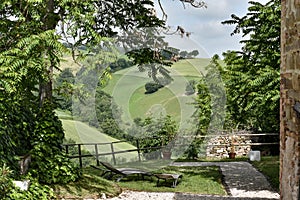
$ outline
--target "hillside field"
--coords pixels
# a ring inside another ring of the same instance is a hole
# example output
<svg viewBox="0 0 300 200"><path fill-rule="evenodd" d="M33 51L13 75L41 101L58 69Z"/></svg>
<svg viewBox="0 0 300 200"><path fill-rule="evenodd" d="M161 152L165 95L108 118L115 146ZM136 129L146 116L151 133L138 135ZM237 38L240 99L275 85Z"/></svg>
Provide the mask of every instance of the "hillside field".
<svg viewBox="0 0 300 200"><path fill-rule="evenodd" d="M61 111L57 111L58 116L59 116L62 123L66 139L71 139L75 141L75 143L109 143L114 142L119 140L102 133L95 128L90 126L85 123L78 121L69 119L72 117L67 114ZM139 158L136 152L131 152L124 154L116 154L117 160L130 161L135 161ZM137 147L125 142L114 144L114 151L118 151L125 150L134 149ZM111 152L111 146L108 144L104 145L98 145L98 149L99 153L107 153ZM94 145L84 145L84 149L89 151L91 153L95 153ZM111 159L111 156L107 156L106 155L107 159Z"/></svg>
<svg viewBox="0 0 300 200"><path fill-rule="evenodd" d="M112 95L116 104L117 104L123 113L122 118L125 124L131 124L133 120L138 117L144 118L148 116L170 115L184 127L190 119L194 111L194 106L191 104L195 95L191 95L189 96L185 95L185 87L189 80L197 80L205 74L205 68L209 63L211 59L194 58L196 59L187 59L174 63L171 67L167 68L171 73L171 75L174 80L172 83L152 94L145 94L145 84L152 81L152 79L148 77L147 72L140 72L136 66L118 71L112 75L112 78L104 89L104 91Z"/></svg>
<svg viewBox="0 0 300 200"><path fill-rule="evenodd" d="M172 83L152 94L145 94L144 84L153 80L147 76L147 72L139 72L136 66L122 70L112 74L112 78L104 89L104 91L112 95L116 104L118 105L122 112L122 119L125 123L119 125L126 128L132 124L133 119L139 117L144 118L148 116L156 116L168 114L180 124L180 128L185 128L189 127L191 116L195 110L192 104L196 95L191 95L187 96L185 93L185 87L189 80L197 80L205 74L205 68L209 63L211 59L187 59L174 63L169 69L174 80ZM104 143L117 141L118 140L102 133L94 127L90 127L85 123L74 120L65 112L59 111L56 113L60 116L65 132L65 138L68 139L70 138L77 143ZM133 161L137 160L137 155L136 151L131 153L121 154L117 154L117 159L129 161ZM114 146L114 151L133 149L136 147L128 143L119 143ZM111 152L111 148L110 145L104 145L99 148L99 153ZM94 145L84 147L87 151L94 152Z"/></svg>

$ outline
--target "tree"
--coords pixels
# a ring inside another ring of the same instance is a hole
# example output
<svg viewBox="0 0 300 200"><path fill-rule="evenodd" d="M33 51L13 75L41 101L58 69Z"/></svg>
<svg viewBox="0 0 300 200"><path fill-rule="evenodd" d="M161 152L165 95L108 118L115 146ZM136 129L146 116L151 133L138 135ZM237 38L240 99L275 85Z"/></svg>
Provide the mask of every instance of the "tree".
<svg viewBox="0 0 300 200"><path fill-rule="evenodd" d="M178 54L183 58L186 58L188 54L188 52L186 51L182 51Z"/></svg>
<svg viewBox="0 0 300 200"><path fill-rule="evenodd" d="M241 41L243 45L242 51L229 51L223 54L226 65L222 75L226 85L228 100L228 106L231 120L240 128L252 129L257 131L272 132L279 132L279 103L280 65L280 0L273 0L263 5L257 2L249 2L251 6L248 9L247 15L241 18L233 14L231 20L224 21L223 24L232 24L236 25L232 35L241 33L243 37L249 36L249 38Z"/></svg>
<svg viewBox="0 0 300 200"><path fill-rule="evenodd" d="M56 94L55 98L57 99L58 105L59 108L65 110L72 111L72 99L73 89L73 85L75 82L75 78L70 68L67 68L61 71L61 72L55 80L54 82L55 84L55 89L54 93Z"/></svg>
<svg viewBox="0 0 300 200"><path fill-rule="evenodd" d="M118 31L131 30L135 28L163 26L163 22L153 15L149 7L153 7L153 2L149 0L127 1L112 0L104 1L89 0L85 1L63 0L49 0L43 1L39 0L23 1L8 0L0 2L0 89L0 101L1 117L0 124L1 149L0 154L9 165L13 165L15 156L28 150L33 155L32 174L36 175L40 181L49 183L64 182L76 179L76 174L60 152L60 147L64 135L60 121L55 115L52 94L53 69L58 68L63 53L69 50L61 42L67 43L71 48L74 59L81 57L76 49L83 45L90 47L103 41L107 41L106 37L114 37ZM26 141L26 146L20 145L24 141ZM3 151L8 148L12 151Z"/></svg>
<svg viewBox="0 0 300 200"><path fill-rule="evenodd" d="M13 165L15 156L28 151L33 155L32 173L38 177L40 181L51 183L72 181L77 177L72 168L61 153L60 148L64 134L59 120L54 112L55 108L52 87L54 69L58 68L63 54L70 51L66 47L70 47L73 59L81 58L86 51L78 51L86 46L87 53L94 45L98 45L103 42L110 42L108 38L116 36L118 32L137 30L147 28L163 27L164 21L157 18L151 9L153 5L152 0L109 0L105 1L89 0L84 1L74 0L34 0L26 1L6 0L0 2L0 92L0 130L1 144L0 153L2 161ZM140 51L133 52L131 56L137 61L141 57L160 62L160 57L152 56L156 53L155 48L145 48ZM185 3L189 3L195 7L202 7L202 1L179 0ZM166 73L161 67L154 67L150 64L153 74L159 71ZM10 149L9 153L4 149Z"/></svg>
<svg viewBox="0 0 300 200"><path fill-rule="evenodd" d="M196 85L197 81L196 83L196 80L189 80L187 84L186 83L185 93L186 95L190 95L195 93Z"/></svg>
<svg viewBox="0 0 300 200"><path fill-rule="evenodd" d="M141 149L146 148L142 151L147 159L156 159L160 157L160 153L159 149L163 147L163 151L164 150L170 149L173 145L175 137L177 133L178 128L176 123L171 116L167 115L165 116L161 116L157 118L152 117L148 117L143 120L137 117L135 120L136 129L139 129L138 133L136 136L140 138L139 140Z"/></svg>
<svg viewBox="0 0 300 200"><path fill-rule="evenodd" d="M188 53L188 57L192 58L193 57L197 57L195 56L199 55L199 51L198 50L194 50Z"/></svg>
<svg viewBox="0 0 300 200"><path fill-rule="evenodd" d="M34 46L38 48L29 55L30 58L38 58L40 61L44 54L47 59L47 63L43 58L44 63L39 63L32 61L35 65L39 66L44 78L39 80L40 87L39 92L39 98L42 102L46 98L51 99L52 93L52 77L53 69L58 67L60 49L57 48L59 39L63 40L70 44L73 49L83 44L93 45L97 44L101 41L103 37L111 37L117 34L114 28L118 27L121 30L129 30L135 27L150 27L162 25L163 23L151 13L147 6L153 6L152 1L144 0L134 1L119 1L115 0L105 1L96 1L92 0L86 1L71 1L67 0L63 1L47 0L46 2L38 0L29 1L25 3L21 3L12 0L10 1L5 1L0 4L0 12L3 19L0 31L1 35L1 44L0 46L1 52L17 47L16 51L24 47L25 39L28 44L37 44ZM46 38L41 38L42 41L33 41L38 37L47 32ZM42 42L47 42L43 46ZM19 57L20 53L15 55ZM59 29L59 31L54 30Z"/></svg>
<svg viewBox="0 0 300 200"><path fill-rule="evenodd" d="M111 71L113 72L127 68L132 66L132 63L124 58L120 58L115 62L110 64L109 66Z"/></svg>

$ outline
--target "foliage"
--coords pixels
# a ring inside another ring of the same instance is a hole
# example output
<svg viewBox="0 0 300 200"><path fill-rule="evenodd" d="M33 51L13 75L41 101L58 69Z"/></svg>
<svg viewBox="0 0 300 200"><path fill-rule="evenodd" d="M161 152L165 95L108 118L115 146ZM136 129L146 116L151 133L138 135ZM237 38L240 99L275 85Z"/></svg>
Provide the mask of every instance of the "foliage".
<svg viewBox="0 0 300 200"><path fill-rule="evenodd" d="M153 2L148 0L128 1L111 0L107 1L72 1L66 0L62 1L50 0L44 1L36 0L21 2L13 0L0 1L0 88L1 92L0 97L1 120L0 122L1 154L11 167L15 163L14 156L22 151L32 150L34 155L39 153L37 151L49 151L49 155L43 152L35 157L38 161L43 156L50 156L47 168L52 167L56 158L61 159L57 149L57 144L61 142L61 125L54 119L54 112L46 112L49 116L40 117L48 100L53 104L52 92L53 70L58 67L62 55L67 49L60 41L66 42L71 47L74 59L79 57L75 48L85 45L89 47L102 41L107 37L116 35L116 30L124 31L140 27L151 27L160 26L164 23L154 16L147 6L153 6ZM52 148L50 138L57 140ZM40 145L34 146L40 139L43 141ZM40 177L44 171L36 164L37 169L41 169ZM4 149L9 149L9 154L5 154ZM59 179L64 180L62 175ZM48 131L43 129L48 127ZM58 153L57 157L53 154ZM46 120L45 122L38 120ZM54 128L58 128L57 132Z"/></svg>
<svg viewBox="0 0 300 200"><path fill-rule="evenodd" d="M131 61L129 61L124 58L120 58L115 62L114 62L109 65L111 72L115 72L119 70L125 69L131 67L133 65Z"/></svg>
<svg viewBox="0 0 300 200"><path fill-rule="evenodd" d="M186 58L188 54L188 52L186 51L182 51L178 54L183 58Z"/></svg>
<svg viewBox="0 0 300 200"><path fill-rule="evenodd" d="M58 107L59 108L63 110L73 111L72 110L72 96L74 93L74 88L73 84L75 83L75 78L71 70L71 68L67 68L63 70L62 70L56 78L54 84L55 89L54 92L54 97L57 99Z"/></svg>
<svg viewBox="0 0 300 200"><path fill-rule="evenodd" d="M30 109L30 101L25 98L20 98L24 101L20 101L10 96L6 98L1 99L0 104L0 157L1 155L0 165L7 163L12 169L16 171L18 170L17 161L17 156L27 154L29 150L32 146L27 138L32 134L33 130L34 115Z"/></svg>
<svg viewBox="0 0 300 200"><path fill-rule="evenodd" d="M35 86L41 81L48 81L49 76L45 68L49 62L57 63L59 54L64 51L63 45L57 41L58 37L54 33L54 31L50 30L45 32L29 35L24 35L24 37L16 38L12 39L14 40L13 44L3 44L3 46L7 45L9 47L5 48L0 46L0 55L1 71L0 78L1 76L0 86L3 92L14 93L24 90L28 93L36 90ZM7 43L12 40L7 38L6 39L6 34L0 34L1 41L8 39ZM14 35L19 35L23 34L23 32L19 32ZM14 33L15 30L11 30L9 34ZM51 48L54 52L47 52ZM9 28L12 24L6 24ZM1 28L0 29L0 33L2 33Z"/></svg>
<svg viewBox="0 0 300 200"><path fill-rule="evenodd" d="M144 153L146 158L156 158L160 156L160 153L156 151L162 147L166 150L170 150L172 148L174 141L174 139L177 133L177 127L178 129L176 122L172 119L170 115L168 115L164 117L162 116L158 118L153 118L149 117L143 120L138 118L134 120L137 126L140 127L140 133L134 136L141 138L139 141L140 143L140 148L150 148L148 149L144 149L143 152ZM155 153L150 153L153 152Z"/></svg>
<svg viewBox="0 0 300 200"><path fill-rule="evenodd" d="M196 81L194 80L189 80L187 84L186 83L185 93L186 95L190 95L195 93L196 85Z"/></svg>
<svg viewBox="0 0 300 200"><path fill-rule="evenodd" d="M82 90L77 94L73 95L72 114L84 122L88 122L88 124L97 128L101 130L101 132L116 138L123 139L124 131L121 130L119 126L121 112L117 106L113 101L113 98L108 94L102 91L103 87L106 83L103 77L107 70L111 70L107 66L114 65L117 63L121 63L126 62L128 65L130 62L125 60L119 59L117 61L118 54L116 51L115 47L111 44L111 40L108 40L100 45L95 46L92 50L92 56L89 56L84 60L83 65L76 75L75 87Z"/></svg>
<svg viewBox="0 0 300 200"><path fill-rule="evenodd" d="M274 132L279 132L279 106L280 62L280 0L274 1L270 1L265 5L251 1L247 15L241 18L235 15L231 15L232 19L222 23L225 24L234 24L236 26L232 34L243 33L242 37L249 36L249 38L241 41L243 45L242 51L229 51L223 54L226 65L222 74L223 79L226 85L226 90L228 98L228 108L230 115L230 121L234 123L236 128L247 129L251 129L255 131Z"/></svg>
<svg viewBox="0 0 300 200"><path fill-rule="evenodd" d="M154 82L149 82L145 84L145 94L150 94L155 92L159 90L158 89L162 87L163 86L159 84Z"/></svg>
<svg viewBox="0 0 300 200"><path fill-rule="evenodd" d="M195 159L199 157L200 149L202 142L203 144L203 139L197 138L195 138L186 150L185 149L184 156L188 159Z"/></svg>
<svg viewBox="0 0 300 200"><path fill-rule="evenodd" d="M184 50L185 51L180 51L179 54L181 58L193 58L197 56L198 54L199 56L199 51L198 50L194 50L189 52Z"/></svg>
<svg viewBox="0 0 300 200"><path fill-rule="evenodd" d="M172 52L168 48L168 44L164 40L164 36L162 36L160 31L156 28L144 28L136 30L127 31L125 35L121 36L117 41L121 41L125 49L127 57L132 60L132 63L138 67L139 71L143 72L147 71L148 76L152 78L154 82L164 85L158 78L159 76L163 78L163 80L168 80L167 84L173 80L170 75L170 71L165 68L172 65L172 63L169 58L170 58Z"/></svg>
<svg viewBox="0 0 300 200"><path fill-rule="evenodd" d="M48 186L39 184L36 180L32 179L30 180L30 184L28 190L26 191L21 191L18 187L13 184L13 180L11 177L13 172L4 164L0 169L0 198L4 200L9 200L22 199L26 200L37 199L47 200L48 199L52 199L56 196L55 195L52 189Z"/></svg>
<svg viewBox="0 0 300 200"><path fill-rule="evenodd" d="M15 155L28 151L31 153L33 161L29 172L41 182L52 183L74 181L79 175L75 167L61 154L60 147L63 137L63 131L60 123L53 111L55 108L52 88L53 74L54 69L58 69L62 54L67 51L66 46L71 47L73 59L80 58L86 51L75 51L85 45L88 51L93 45L98 44L117 34L117 31L128 31L138 28L163 26L163 22L154 15L149 7L153 7L153 1L149 0L122 1L118 0L97 1L91 0L84 1L56 0L36 0L24 1L6 0L0 2L0 88L1 92L0 101L1 116L0 127L1 146L0 153L11 166L15 161ZM167 75L167 71L161 66L151 65L152 74L159 72ZM146 49L142 55L137 51L132 53L138 55L135 60L147 53L153 53L153 50ZM101 81L108 74L105 70L100 77ZM72 90L67 83L63 89ZM154 60L157 58L144 56L150 60ZM65 42L68 45L62 45L61 41ZM25 148L21 146L25 140ZM6 156L7 149L11 150ZM92 117L91 121L96 119Z"/></svg>
<svg viewBox="0 0 300 200"><path fill-rule="evenodd" d="M8 194L7 200L13 200L18 199L29 200L34 199L49 200L55 198L56 196L54 192L50 186L46 185L42 185L36 181L31 181L29 187L27 191L22 191L18 188L17 187L11 188L10 192Z"/></svg>
<svg viewBox="0 0 300 200"><path fill-rule="evenodd" d="M102 132L112 137L118 138L121 139L131 139L129 138L124 138L124 132L119 125L121 120L120 115L121 117L121 112L118 107L113 101L113 97L103 91L102 92L102 88L98 87L96 93L95 100L96 108L95 106L99 127Z"/></svg>
<svg viewBox="0 0 300 200"><path fill-rule="evenodd" d="M102 172L98 170L90 167L82 168L83 174L81 178L81 179L75 182L71 182L67 184L58 184L52 185L53 189L56 194L58 199L101 199L103 194L105 194L107 198L108 197L116 196L121 193L121 188L114 182L105 179L101 176Z"/></svg>
<svg viewBox="0 0 300 200"><path fill-rule="evenodd" d="M206 68L207 72L199 81L197 85L197 97L193 103L196 109L193 115L194 124L196 125L196 135L207 135L222 129L224 121L225 115L225 107L226 99L224 86L221 79L219 71L220 71L220 66L218 62L218 57L216 54L212 59L210 63ZM185 153L188 158L197 158L204 140L200 138L195 138Z"/></svg>
<svg viewBox="0 0 300 200"><path fill-rule="evenodd" d="M199 56L199 51L198 50L194 50L188 53L188 58L192 58L197 56L198 54Z"/></svg>
<svg viewBox="0 0 300 200"><path fill-rule="evenodd" d="M70 181L74 181L78 179L80 175L77 167L62 154L61 149L61 144L63 143L64 133L62 127L61 122L58 118L54 113L51 105L45 106L38 111L37 115L38 123L35 125L31 140L32 148L30 151L32 158L32 162L29 172L41 182L50 184L51 183L66 183Z"/></svg>
<svg viewBox="0 0 300 200"><path fill-rule="evenodd" d="M7 194L11 189L13 187L13 183L11 179L10 178L12 171L5 165L7 164L2 164L0 170L0 199L4 199L7 195Z"/></svg>

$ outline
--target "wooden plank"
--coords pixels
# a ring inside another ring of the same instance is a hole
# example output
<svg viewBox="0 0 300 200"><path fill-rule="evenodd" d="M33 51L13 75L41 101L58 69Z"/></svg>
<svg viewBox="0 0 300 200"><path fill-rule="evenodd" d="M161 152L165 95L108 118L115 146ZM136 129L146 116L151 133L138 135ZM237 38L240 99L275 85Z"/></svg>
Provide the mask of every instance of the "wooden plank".
<svg viewBox="0 0 300 200"><path fill-rule="evenodd" d="M139 140L137 138L136 143L137 149L139 162L141 162L141 156L139 144Z"/></svg>
<svg viewBox="0 0 300 200"><path fill-rule="evenodd" d="M95 155L96 153L95 157L96 155L96 160L97 166L100 166L99 160L98 147L96 143L95 146Z"/></svg>
<svg viewBox="0 0 300 200"><path fill-rule="evenodd" d="M113 143L111 143L111 150L113 159L114 165L116 165L116 161L115 154L114 150Z"/></svg>
<svg viewBox="0 0 300 200"><path fill-rule="evenodd" d="M82 166L82 158L81 154L82 156L81 151L81 144L78 144L78 148L79 160L80 166L82 169L83 164Z"/></svg>

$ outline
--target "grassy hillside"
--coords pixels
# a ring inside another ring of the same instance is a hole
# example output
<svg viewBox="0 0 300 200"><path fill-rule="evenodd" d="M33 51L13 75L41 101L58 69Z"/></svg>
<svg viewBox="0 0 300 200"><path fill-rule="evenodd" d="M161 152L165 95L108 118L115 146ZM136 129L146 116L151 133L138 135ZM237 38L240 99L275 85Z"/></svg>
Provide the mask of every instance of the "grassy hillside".
<svg viewBox="0 0 300 200"><path fill-rule="evenodd" d="M209 64L210 59L186 59L175 63L169 69L174 80L171 84L152 94L145 94L144 84L153 80L147 76L147 72L142 72L138 71L137 67L133 67L119 71L113 74L112 73L112 78L104 89L104 90L112 95L116 104L122 109L122 117L125 126L119 125L125 127L131 123L134 118L139 117L143 118L152 114L160 115L161 114L169 114L178 122L180 122L180 128L184 128L190 126L188 124L195 109L191 104L195 95L185 96L185 87L189 80L193 79L198 80L205 72L204 68ZM112 142L117 140L104 134L82 122L72 120L72 117L63 112L58 112L61 118L65 132L65 136L74 140L78 143ZM125 159L128 161L137 159L137 153L120 154L116 157L120 159ZM131 149L136 148L128 143L115 144L115 151ZM101 153L110 152L111 150L109 145L105 145L100 148ZM94 146L85 146L85 150L94 151Z"/></svg>
<svg viewBox="0 0 300 200"><path fill-rule="evenodd" d="M121 109L123 113L122 118L125 122L132 122L133 118L140 117L144 118L147 116L154 113L158 116L160 113L172 115L176 121L180 122L183 124L187 123L194 111L194 108L192 104L194 95L188 96L185 95L185 87L189 80L193 79L198 80L205 72L204 68L210 63L210 59L202 59L185 59L175 63L169 69L174 80L171 84L152 94L145 94L144 84L153 80L147 76L147 72L139 72L136 66L124 70L118 71L112 75L112 78L104 90L109 93L114 97L114 100Z"/></svg>
<svg viewBox="0 0 300 200"><path fill-rule="evenodd" d="M65 138L74 140L77 143L108 143L118 141L120 141L114 138L100 132L96 128L88 126L86 123L74 120L71 120L71 116L67 113L60 111L56 111L62 122L63 127L65 132ZM138 156L136 152L130 152L132 153L120 154L116 154L117 160L129 161L133 161L137 160ZM114 151L119 151L124 150L135 149L135 146L128 143L123 142L121 143L114 144ZM111 152L111 146L108 144L104 145L98 145L99 153L106 153ZM83 148L91 152L94 152L94 145L85 145ZM111 156L107 156L108 159L111 159Z"/></svg>

